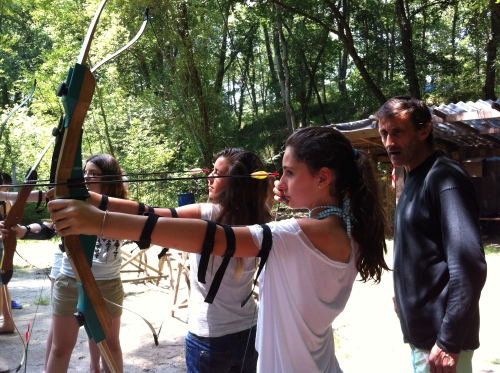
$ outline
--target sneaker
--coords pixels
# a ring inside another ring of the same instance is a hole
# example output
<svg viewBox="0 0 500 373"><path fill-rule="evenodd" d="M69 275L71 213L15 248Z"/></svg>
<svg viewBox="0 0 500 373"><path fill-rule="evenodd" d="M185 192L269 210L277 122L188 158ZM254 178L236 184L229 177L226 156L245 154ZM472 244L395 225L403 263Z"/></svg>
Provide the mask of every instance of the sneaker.
<svg viewBox="0 0 500 373"><path fill-rule="evenodd" d="M22 305L13 300L11 300L11 308L14 309L22 309L23 307Z"/></svg>

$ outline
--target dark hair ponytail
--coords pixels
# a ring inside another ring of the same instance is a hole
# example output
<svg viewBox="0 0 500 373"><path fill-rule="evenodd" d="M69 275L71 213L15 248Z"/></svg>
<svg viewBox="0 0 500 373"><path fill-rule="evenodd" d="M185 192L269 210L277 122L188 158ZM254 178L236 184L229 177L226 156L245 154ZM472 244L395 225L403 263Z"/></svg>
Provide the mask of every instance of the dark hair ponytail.
<svg viewBox="0 0 500 373"><path fill-rule="evenodd" d="M382 272L389 269L384 259L384 255L387 251L385 239L385 227L387 222L385 210L382 205L378 185L373 173L373 165L365 152L358 150L358 156L356 162L356 166L359 171L359 179L353 186L350 191L349 195L351 203L351 212L354 218L352 230L352 234L359 246L359 254L357 258L357 267L363 282L372 279L378 283L381 279Z"/></svg>
<svg viewBox="0 0 500 373"><path fill-rule="evenodd" d="M295 131L288 139L285 145L293 149L293 156L297 161L305 163L311 173L316 174L323 166L330 169L336 174L336 181L329 193L341 203L347 198L350 198L350 212L353 216L352 223L352 235L360 247L356 263L361 279L365 282L372 278L375 282L380 282L382 272L389 269L383 257L387 250L385 240L385 232L386 218L381 202L378 186L373 173L373 167L367 155L363 151L355 150L348 139L340 132L330 127L307 127Z"/></svg>

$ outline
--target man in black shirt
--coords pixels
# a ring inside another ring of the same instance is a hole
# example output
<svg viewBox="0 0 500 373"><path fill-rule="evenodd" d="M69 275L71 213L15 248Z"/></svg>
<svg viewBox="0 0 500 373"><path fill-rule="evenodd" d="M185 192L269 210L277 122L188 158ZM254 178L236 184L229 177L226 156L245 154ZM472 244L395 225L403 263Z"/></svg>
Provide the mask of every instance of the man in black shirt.
<svg viewBox="0 0 500 373"><path fill-rule="evenodd" d="M382 141L394 166L404 166L407 176L396 210L394 240L394 273L395 307L399 317L405 342L411 345L415 372L445 373L472 372L472 354L479 346L479 299L486 277L486 264L480 236L479 211L475 190L467 173L459 164L434 147L430 111L422 101L408 97L394 97L386 102L375 115L379 121L379 130Z"/></svg>

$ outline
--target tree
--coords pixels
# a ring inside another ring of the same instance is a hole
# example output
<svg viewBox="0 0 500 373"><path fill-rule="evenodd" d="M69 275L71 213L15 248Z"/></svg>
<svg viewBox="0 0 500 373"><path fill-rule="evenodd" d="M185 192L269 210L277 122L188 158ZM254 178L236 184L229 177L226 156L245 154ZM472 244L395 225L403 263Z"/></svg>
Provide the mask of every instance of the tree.
<svg viewBox="0 0 500 373"><path fill-rule="evenodd" d="M488 39L486 50L486 74L485 83L483 89L485 99L497 100L497 96L495 93L495 80L497 72L496 66L498 65L497 56L498 45L500 44L500 3L495 0L490 0L489 5L491 24L491 32Z"/></svg>

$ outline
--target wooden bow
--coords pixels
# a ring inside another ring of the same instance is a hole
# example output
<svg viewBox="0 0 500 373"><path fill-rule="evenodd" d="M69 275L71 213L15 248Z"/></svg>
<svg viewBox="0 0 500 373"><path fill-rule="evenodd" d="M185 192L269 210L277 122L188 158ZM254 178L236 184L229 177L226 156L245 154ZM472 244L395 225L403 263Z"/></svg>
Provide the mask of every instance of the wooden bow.
<svg viewBox="0 0 500 373"><path fill-rule="evenodd" d="M37 178L36 173L36 167L48 148L47 146L33 167L29 170L24 183L30 185L26 188L22 188L15 202L11 208L4 222L4 226L7 230L21 222L24 212L24 207L29 196L34 186L34 183ZM1 277L4 290L4 301L8 303L7 292L7 286L11 279L13 274L13 259L17 244L16 236L11 234L3 240L3 246L4 248L0 266L1 270ZM7 115L0 128L0 140L7 123L14 113L27 103L33 97L36 87L36 79L35 81L32 90L22 102ZM14 322L14 325L23 345L23 354L21 360L15 372L19 371L26 360L27 349L23 337Z"/></svg>
<svg viewBox="0 0 500 373"><path fill-rule="evenodd" d="M86 64L89 51L100 16L107 0L102 0L89 27L76 64L69 69L66 81L59 86L57 93L61 98L65 113L63 129L57 136L62 136L60 152L56 170L55 183L83 180L81 147L83 123L92 99L96 85L94 77ZM89 338L94 339L100 350L102 356L113 373L117 373L118 370L105 339L110 331L112 323L111 315L99 290L91 270L92 256L96 242L96 236L73 235L64 238L64 245L78 284L79 299L77 308L79 313L75 315L80 323L84 325ZM84 185L72 189L67 185L55 185L55 198L88 199L88 191Z"/></svg>
<svg viewBox="0 0 500 373"><path fill-rule="evenodd" d="M66 81L60 84L57 93L61 98L65 113L61 124L54 134L58 137L59 156L57 162L55 176L55 197L85 200L90 197L84 183L81 148L84 120L92 99L96 85L93 73L101 66L134 44L142 34L149 19L149 10L145 9L142 26L135 37L119 50L99 63L91 70L86 64L94 33L103 9L108 0L102 0L89 27L76 64L69 69ZM105 339L111 329L112 319L103 297L98 288L91 270L92 259L96 243L96 236L79 235L64 237L64 246L77 281L79 296L77 308L79 312L75 315L80 324L84 325L89 338L94 339L100 350L102 356L113 373L119 372Z"/></svg>

